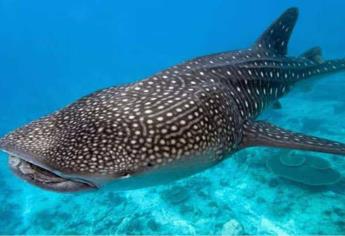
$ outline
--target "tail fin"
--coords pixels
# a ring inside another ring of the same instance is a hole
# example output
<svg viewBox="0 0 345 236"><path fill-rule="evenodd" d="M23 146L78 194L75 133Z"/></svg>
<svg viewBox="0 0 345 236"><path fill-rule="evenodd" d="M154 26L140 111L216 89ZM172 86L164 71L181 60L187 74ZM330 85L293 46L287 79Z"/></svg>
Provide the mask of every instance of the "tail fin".
<svg viewBox="0 0 345 236"><path fill-rule="evenodd" d="M329 74L334 73L341 72L345 70L345 59L329 60L321 62L314 61L310 59L313 63L313 65L305 68L304 70L301 70L301 73L304 73L307 77L323 75L324 74ZM313 59L316 60L316 58Z"/></svg>
<svg viewBox="0 0 345 236"><path fill-rule="evenodd" d="M335 154L341 155L345 155L345 144L325 139L305 135L301 133L297 133L287 130L286 130L265 122L260 121L256 122L247 122L244 126L244 132L241 147L260 146L265 146L286 148L303 150L312 151Z"/></svg>
<svg viewBox="0 0 345 236"><path fill-rule="evenodd" d="M294 27L298 17L298 9L293 7L288 9L265 31L257 41L255 45L256 48L263 48L267 50L270 50L277 54L282 55L287 55L287 45Z"/></svg>
<svg viewBox="0 0 345 236"><path fill-rule="evenodd" d="M320 47L313 47L302 54L300 57L307 60L310 64L309 66L299 71L301 72L308 76L316 76L324 74L334 73L345 70L345 59L329 60L323 60L322 55L322 51Z"/></svg>

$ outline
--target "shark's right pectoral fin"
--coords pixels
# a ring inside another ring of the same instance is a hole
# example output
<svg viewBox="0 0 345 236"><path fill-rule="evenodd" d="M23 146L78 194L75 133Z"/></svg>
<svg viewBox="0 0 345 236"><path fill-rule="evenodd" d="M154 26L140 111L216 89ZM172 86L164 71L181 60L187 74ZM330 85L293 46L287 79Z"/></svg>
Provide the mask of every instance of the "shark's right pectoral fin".
<svg viewBox="0 0 345 236"><path fill-rule="evenodd" d="M266 122L260 121L249 121L244 124L243 137L241 145L242 148L254 146L264 146L285 148L319 152L335 154L341 155L345 155L345 144L325 139L305 135L301 133L298 133L283 129Z"/></svg>

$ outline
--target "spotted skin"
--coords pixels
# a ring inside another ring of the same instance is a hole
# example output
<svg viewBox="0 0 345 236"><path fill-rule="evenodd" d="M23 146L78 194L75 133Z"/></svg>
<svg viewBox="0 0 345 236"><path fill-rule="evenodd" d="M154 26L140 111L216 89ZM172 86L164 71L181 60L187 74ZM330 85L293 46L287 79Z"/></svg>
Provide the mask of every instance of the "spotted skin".
<svg viewBox="0 0 345 236"><path fill-rule="evenodd" d="M248 146L273 146L325 152L345 155L345 145L284 130L264 122L255 121L256 117L268 106L289 92L292 86L298 81L308 79L314 76L335 72L345 69L345 60L317 61L310 52L300 57L286 57L287 44L297 18L297 9L291 7L266 30L253 47L248 49L216 54L197 58L169 68L147 79L124 86L110 88L98 91L81 99L61 110L31 123L12 132L0 140L0 147L12 156L64 178L99 185L95 178L107 179L109 181L135 176L155 170L174 166L178 163L193 165L204 163L197 171L217 163L230 154ZM50 186L40 183L44 187L59 191ZM73 187L69 181L69 190Z"/></svg>

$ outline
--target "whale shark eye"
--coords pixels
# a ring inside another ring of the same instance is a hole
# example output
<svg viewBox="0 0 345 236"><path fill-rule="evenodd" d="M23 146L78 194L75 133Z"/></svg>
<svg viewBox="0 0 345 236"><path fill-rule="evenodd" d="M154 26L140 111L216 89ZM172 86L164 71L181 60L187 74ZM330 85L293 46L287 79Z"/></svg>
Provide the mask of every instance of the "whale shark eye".
<svg viewBox="0 0 345 236"><path fill-rule="evenodd" d="M154 166L152 162L148 162L147 165L149 167L153 167Z"/></svg>

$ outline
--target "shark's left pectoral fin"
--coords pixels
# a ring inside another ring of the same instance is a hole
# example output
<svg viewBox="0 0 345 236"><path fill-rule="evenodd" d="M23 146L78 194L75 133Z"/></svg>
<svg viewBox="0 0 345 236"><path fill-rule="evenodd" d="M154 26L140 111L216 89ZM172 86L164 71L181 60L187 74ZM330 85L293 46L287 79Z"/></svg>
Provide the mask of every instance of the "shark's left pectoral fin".
<svg viewBox="0 0 345 236"><path fill-rule="evenodd" d="M254 146L264 146L285 148L312 151L342 155L345 155L345 144L329 140L306 135L299 133L294 132L284 129L278 127L266 122L260 121L249 121L244 124L243 137L241 145L242 148Z"/></svg>

